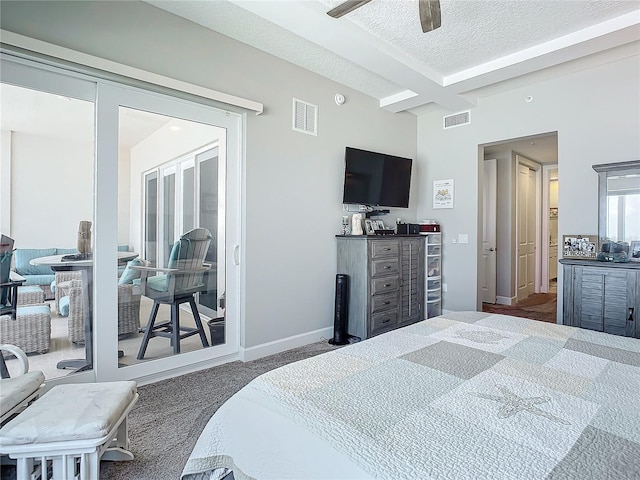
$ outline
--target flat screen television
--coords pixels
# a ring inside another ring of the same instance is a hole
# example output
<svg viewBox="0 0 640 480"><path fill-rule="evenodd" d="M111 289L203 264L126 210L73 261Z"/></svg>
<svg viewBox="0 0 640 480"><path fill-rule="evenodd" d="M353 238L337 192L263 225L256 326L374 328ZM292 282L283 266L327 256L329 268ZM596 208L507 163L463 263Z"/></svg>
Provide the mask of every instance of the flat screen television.
<svg viewBox="0 0 640 480"><path fill-rule="evenodd" d="M356 204L374 206L396 207L407 208L409 204L412 159L363 150L350 147L346 147L345 154L345 169L343 199L343 204Z"/></svg>

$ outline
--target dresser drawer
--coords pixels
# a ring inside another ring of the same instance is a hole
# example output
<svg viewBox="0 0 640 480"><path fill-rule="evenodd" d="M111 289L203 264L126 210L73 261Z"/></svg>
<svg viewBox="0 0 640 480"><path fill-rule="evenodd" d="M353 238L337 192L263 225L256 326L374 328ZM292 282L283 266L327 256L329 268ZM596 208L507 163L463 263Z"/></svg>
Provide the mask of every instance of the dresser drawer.
<svg viewBox="0 0 640 480"><path fill-rule="evenodd" d="M372 277L387 276L391 274L399 274L399 260L396 258L392 258L390 259L372 260L370 265L371 273L370 271Z"/></svg>
<svg viewBox="0 0 640 480"><path fill-rule="evenodd" d="M371 259L381 258L385 257L394 256L398 256L399 252L399 245L397 241L372 241L371 246Z"/></svg>
<svg viewBox="0 0 640 480"><path fill-rule="evenodd" d="M370 321L372 335L395 328L398 322L398 315L397 311L393 311L389 312L379 313L371 316L371 323Z"/></svg>
<svg viewBox="0 0 640 480"><path fill-rule="evenodd" d="M381 278L371 280L371 295L377 295L386 293L398 290L399 286L399 279L396 275L391 277Z"/></svg>
<svg viewBox="0 0 640 480"><path fill-rule="evenodd" d="M398 292L393 292L395 293L384 295L376 295L371 298L371 313L375 313L391 309L397 309L398 305Z"/></svg>

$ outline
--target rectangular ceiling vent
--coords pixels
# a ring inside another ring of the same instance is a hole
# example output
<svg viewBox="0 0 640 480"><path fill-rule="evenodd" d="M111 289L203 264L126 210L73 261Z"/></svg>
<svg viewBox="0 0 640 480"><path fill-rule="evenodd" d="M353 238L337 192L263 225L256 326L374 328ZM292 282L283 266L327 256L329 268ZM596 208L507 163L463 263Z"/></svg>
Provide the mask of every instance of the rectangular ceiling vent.
<svg viewBox="0 0 640 480"><path fill-rule="evenodd" d="M446 129L460 126L465 125L470 123L470 111L466 111L443 117L443 128Z"/></svg>
<svg viewBox="0 0 640 480"><path fill-rule="evenodd" d="M304 133L317 136L317 126L318 106L293 98L293 130Z"/></svg>

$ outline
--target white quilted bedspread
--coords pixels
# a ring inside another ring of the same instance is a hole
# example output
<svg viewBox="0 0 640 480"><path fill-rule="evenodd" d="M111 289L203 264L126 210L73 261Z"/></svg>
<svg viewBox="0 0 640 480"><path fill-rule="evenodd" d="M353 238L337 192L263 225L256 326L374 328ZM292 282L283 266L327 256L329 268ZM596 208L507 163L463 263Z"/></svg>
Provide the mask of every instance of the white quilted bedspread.
<svg viewBox="0 0 640 480"><path fill-rule="evenodd" d="M220 408L203 431L185 467L182 479L219 479L232 470L235 480L254 479L510 479L640 479L640 340L514 317L474 312L455 312L431 319L268 372L247 385Z"/></svg>

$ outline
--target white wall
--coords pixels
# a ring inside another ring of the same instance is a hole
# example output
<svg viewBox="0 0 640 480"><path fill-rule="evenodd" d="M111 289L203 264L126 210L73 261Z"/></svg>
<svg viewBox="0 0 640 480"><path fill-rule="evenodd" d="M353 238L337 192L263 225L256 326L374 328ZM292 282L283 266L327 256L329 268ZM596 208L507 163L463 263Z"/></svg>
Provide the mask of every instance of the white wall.
<svg viewBox="0 0 640 480"><path fill-rule="evenodd" d="M12 132L7 130L1 130L0 133L0 232L9 235L11 228L11 144Z"/></svg>
<svg viewBox="0 0 640 480"><path fill-rule="evenodd" d="M421 165L420 183L431 193L432 180L454 178L456 182L455 209L433 211L429 201L420 201L418 217L435 217L442 223L445 243L443 265L444 282L448 284L448 292L444 294L443 307L449 310L477 309L477 278L468 271L476 269L478 254L478 188L479 170L478 145L553 131L558 131L558 171L563 183L559 193L559 235L571 232L588 233L597 232L597 176L590 166L594 164L640 159L640 64L637 44L623 50L634 54L591 69L582 69L554 78L547 78L527 86L517 86L503 92L495 92L480 99L478 107L473 109L471 125L442 131L442 117L446 112L432 112L418 117L418 158ZM451 238L459 233L470 233L469 245L451 243ZM535 100L528 104L524 99L530 94ZM563 279L558 278L560 292Z"/></svg>
<svg viewBox="0 0 640 480"><path fill-rule="evenodd" d="M77 233L80 220L92 220L93 176L93 142L83 142L50 138L43 136L14 132L12 136L11 163L11 235L16 241L15 248L75 248L77 244Z"/></svg>
<svg viewBox="0 0 640 480"><path fill-rule="evenodd" d="M250 348L332 327L336 264L335 234L340 230L343 211L341 203L345 145L416 158L416 117L408 113L394 114L381 110L376 100L257 50L140 2L2 2L1 28L203 86L264 103L265 111L261 116L247 115L245 174L246 180L245 223L246 278L244 302L245 330L240 345ZM294 132L291 128L292 97L315 104L319 107L318 137ZM421 193L415 182L409 209L394 209L388 220L401 217L409 221L416 220L416 205ZM347 97L344 105L337 107L333 98L338 91ZM416 181L421 169L418 164L415 169Z"/></svg>
<svg viewBox="0 0 640 480"><path fill-rule="evenodd" d="M130 240L131 204L131 162L130 149L125 147L120 147L118 155L118 245L123 245L128 244L131 250L132 244ZM140 249L135 251L140 252Z"/></svg>

